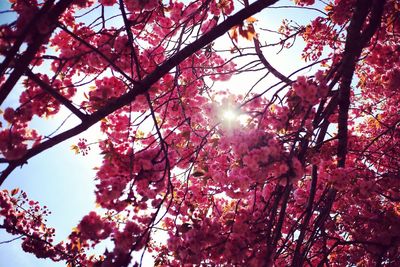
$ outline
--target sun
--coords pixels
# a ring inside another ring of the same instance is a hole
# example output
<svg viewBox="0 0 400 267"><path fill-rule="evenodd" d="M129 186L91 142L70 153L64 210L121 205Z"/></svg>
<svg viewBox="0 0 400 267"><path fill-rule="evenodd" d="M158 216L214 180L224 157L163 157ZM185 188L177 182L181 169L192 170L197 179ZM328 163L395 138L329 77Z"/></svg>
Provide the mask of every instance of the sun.
<svg viewBox="0 0 400 267"><path fill-rule="evenodd" d="M241 121L242 117L243 114L241 113L239 109L232 107L226 107L222 109L221 108L218 116L222 127L224 130L230 132L241 127L242 125Z"/></svg>
<svg viewBox="0 0 400 267"><path fill-rule="evenodd" d="M226 121L230 121L229 122L236 120L238 116L237 112L235 112L235 111L231 109L226 109L228 110L224 110L222 115L222 119Z"/></svg>

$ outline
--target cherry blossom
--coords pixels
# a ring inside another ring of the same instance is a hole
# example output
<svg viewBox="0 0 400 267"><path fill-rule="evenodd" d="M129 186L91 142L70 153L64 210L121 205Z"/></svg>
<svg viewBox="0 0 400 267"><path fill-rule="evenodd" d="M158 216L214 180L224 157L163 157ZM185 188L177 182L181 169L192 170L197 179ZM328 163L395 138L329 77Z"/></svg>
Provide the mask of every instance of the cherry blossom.
<svg viewBox="0 0 400 267"><path fill-rule="evenodd" d="M177 1L139 0L63 0L57 1L13 0L9 7L15 21L0 26L0 54L4 60L0 65L1 128L0 133L0 185L17 168L31 162L31 158L62 142L68 142L78 160L99 148L102 158L95 168L95 209L84 216L62 242L55 243L56 230L46 223L45 216L52 216L46 207L31 199L20 189L1 189L0 194L0 227L12 235L22 236L22 249L40 258L64 262L69 266L139 266L145 264L142 255L149 253L157 266L225 265L232 266L398 266L400 262L400 191L399 98L400 78L399 44L400 29L398 0L336 0L328 3L310 0L296 0L291 3L275 0L240 1L222 0ZM67 118L52 133L43 132L36 123L60 118L66 114ZM100 136L89 136L84 132L91 127L96 128ZM276 15L283 22L279 25L267 20ZM300 17L287 18L289 9ZM284 60L284 53L291 53L290 62ZM300 67L294 68L291 60L298 60ZM74 116L74 126L65 122ZM270 60L276 52L278 61Z"/></svg>

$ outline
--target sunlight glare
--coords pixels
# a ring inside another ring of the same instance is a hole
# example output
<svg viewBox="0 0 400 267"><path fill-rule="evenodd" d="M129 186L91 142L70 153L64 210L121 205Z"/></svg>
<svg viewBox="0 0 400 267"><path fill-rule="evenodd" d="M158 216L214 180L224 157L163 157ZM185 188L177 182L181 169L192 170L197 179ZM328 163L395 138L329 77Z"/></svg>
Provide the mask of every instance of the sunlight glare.
<svg viewBox="0 0 400 267"><path fill-rule="evenodd" d="M223 119L227 121L232 121L236 119L237 117L237 115L235 111L231 110L225 110L223 113Z"/></svg>

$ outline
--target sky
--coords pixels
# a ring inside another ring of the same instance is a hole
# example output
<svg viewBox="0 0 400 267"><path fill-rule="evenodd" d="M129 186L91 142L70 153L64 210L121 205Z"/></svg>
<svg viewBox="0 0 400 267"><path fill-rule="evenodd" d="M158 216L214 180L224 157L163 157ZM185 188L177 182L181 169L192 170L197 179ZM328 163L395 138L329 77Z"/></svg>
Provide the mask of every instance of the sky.
<svg viewBox="0 0 400 267"><path fill-rule="evenodd" d="M29 160L28 164L15 170L2 185L1 189L12 189L17 187L26 192L30 199L38 201L42 205L46 205L52 213L47 219L47 225L56 228L56 241L64 240L81 219L85 215L95 208L94 185L95 170L93 168L101 164L101 158L95 145L91 145L91 152L85 156L75 154L71 149L71 145L77 143L79 138L83 137L92 142L98 139L98 130L95 125L87 131L48 150ZM65 262L55 263L49 260L37 259L34 255L22 252L19 240L5 244L0 244L0 267L30 267L65 266ZM257 27L277 29L283 17L294 19L300 22L309 21L310 17L316 15L315 11L301 11L297 9L274 9L255 16L258 20ZM287 75L299 67L304 66L304 62L300 60L299 56L303 47L299 39L299 43L290 51L284 50L280 55L276 54L278 49L274 48L265 52L269 60L278 70ZM237 93L247 90L249 85L266 73L262 72L257 75L240 75L233 77L229 82L216 84L222 90L228 89ZM34 120L31 126L38 129L43 133L49 133L58 127L61 121L69 114L65 109L55 118L44 120ZM14 93L9 96L0 108L4 110L7 106L14 106L18 104L18 94ZM260 41L272 42L272 36L263 32L260 36ZM3 231L0 231L0 242L14 238ZM0 24L7 22L11 18L6 14L0 14ZM6 9L7 5L6 0L0 0L0 10ZM214 45L223 47L227 42L219 41ZM69 120L66 126L71 126L78 121ZM281 5L287 5L292 1L284 0ZM310 70L306 70L309 74L313 74Z"/></svg>

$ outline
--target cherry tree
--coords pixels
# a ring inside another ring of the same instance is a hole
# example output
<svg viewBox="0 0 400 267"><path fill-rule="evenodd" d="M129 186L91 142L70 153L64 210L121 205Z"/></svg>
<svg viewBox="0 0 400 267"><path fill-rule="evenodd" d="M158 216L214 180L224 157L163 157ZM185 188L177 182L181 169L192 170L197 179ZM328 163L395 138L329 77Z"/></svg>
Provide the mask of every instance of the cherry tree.
<svg viewBox="0 0 400 267"><path fill-rule="evenodd" d="M0 26L0 77L0 105L9 95L19 94L18 106L3 107L0 136L1 185L17 167L28 164L31 158L94 127L100 127L101 141L81 139L71 148L84 156L92 146L99 146L103 159L95 177L97 210L86 214L64 242L54 243L55 229L44 222L49 211L18 188L0 191L1 228L14 235L23 235L22 249L39 257L66 262L68 266L142 266L144 253L151 253L157 266L203 265L270 266L398 266L400 262L400 115L400 3L396 0L335 0L331 2L308 0L245 0L241 1L225 0L161 1L157 0L12 0L9 8L16 20ZM67 130L61 126L49 136L32 127L32 119L58 117L63 109L80 121ZM288 66L271 64L271 48L283 53L299 46L301 50L294 59L303 66L286 74ZM275 28L263 24L262 15L277 9L282 17ZM312 11L314 15L304 24L286 17L289 10L300 13ZM249 81L245 84L225 91L224 82L240 75ZM91 255L91 249L105 242L114 244L101 254ZM156 231L163 231L167 238L157 238ZM262 75L253 82L250 78L254 72Z"/></svg>

